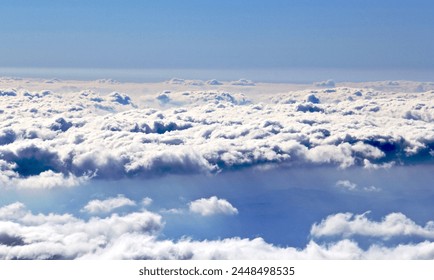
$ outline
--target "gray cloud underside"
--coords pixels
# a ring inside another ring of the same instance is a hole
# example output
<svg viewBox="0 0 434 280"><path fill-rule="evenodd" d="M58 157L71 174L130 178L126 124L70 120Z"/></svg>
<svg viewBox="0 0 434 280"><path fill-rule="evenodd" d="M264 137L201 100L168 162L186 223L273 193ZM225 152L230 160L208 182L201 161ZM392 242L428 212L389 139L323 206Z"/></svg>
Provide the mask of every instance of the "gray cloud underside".
<svg viewBox="0 0 434 280"><path fill-rule="evenodd" d="M385 93L363 89L337 88L311 91L301 91L271 96L263 102L253 102L243 95L216 91L165 92L154 96L154 100L162 106L156 109L136 105L128 95L119 93L104 95L89 91L59 95L50 91L32 92L21 90L0 90L0 184L7 185L55 187L64 181L69 187L89 178L114 178L159 176L169 174L212 173L228 170L265 165L300 166L330 165L342 168L353 166L363 166L367 168L379 168L405 164L433 163L434 149L434 93ZM46 183L51 178L58 178L59 184Z"/></svg>
<svg viewBox="0 0 434 280"><path fill-rule="evenodd" d="M160 233L165 224L161 215L144 210L123 215L113 214L105 218L91 217L87 220L81 219L69 214L35 214L28 210L24 204L17 202L0 208L0 259L434 259L434 247L432 222L428 222L427 226L421 227L400 213L392 213L379 222L366 219L362 222L366 228L353 226L363 216L346 213L339 213L324 220L318 225L313 225L312 232L315 236L322 233L339 234L344 226L352 226L352 234L364 234L368 231L370 236L379 237L386 235L398 236L411 234L427 236L428 240L418 243L411 243L386 246L378 242L365 249L361 248L356 241L344 238L334 242L319 243L311 239L304 248L280 247L268 243L261 238L250 239L237 237L208 241L198 241L187 238L179 240L168 240L160 237ZM333 222L342 225L333 231L326 231L325 226ZM348 217L342 221L337 221L343 216ZM410 229L410 233L399 229ZM388 227L392 219L393 227Z"/></svg>

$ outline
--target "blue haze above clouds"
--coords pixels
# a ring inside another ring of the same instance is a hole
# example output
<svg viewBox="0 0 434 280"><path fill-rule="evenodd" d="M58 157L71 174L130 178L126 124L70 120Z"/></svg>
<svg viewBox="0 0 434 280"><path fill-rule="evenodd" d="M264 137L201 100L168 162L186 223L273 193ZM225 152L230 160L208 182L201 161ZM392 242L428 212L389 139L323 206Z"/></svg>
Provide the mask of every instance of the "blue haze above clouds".
<svg viewBox="0 0 434 280"><path fill-rule="evenodd" d="M428 80L434 69L434 59L432 55L434 40L430 35L434 27L432 15L434 4L429 0L403 1L347 1L341 0L319 1L312 0L280 1L200 1L196 0L184 1L79 1L16 1L2 0L2 16L0 20L0 30L3 40L0 50L1 68L75 68L94 69L103 68L120 69L197 69L220 70L220 76L224 70L267 69L276 72L268 80L281 71L295 69L307 71L302 78L295 70L282 74L279 80L306 81L309 74L321 76L315 79L357 79L357 75L348 75L349 71L360 71L368 79L405 79L405 75L415 80L421 79ZM327 71L336 72L334 77L327 77ZM191 75L201 75L197 70ZM373 70L377 75L368 75ZM283 76L293 74L294 78ZM261 76L250 73L255 78ZM204 78L188 76L184 78ZM249 73L240 71L240 75Z"/></svg>
<svg viewBox="0 0 434 280"><path fill-rule="evenodd" d="M0 259L73 259L78 258L137 259L281 259L285 258L308 259L434 259L433 161L434 157L434 93L431 75L434 71L433 3L429 1L32 1L1 1L0 32L4 40L0 47L1 75L11 73L48 78L115 78L136 69L135 80L144 73L158 80L174 73L204 79L224 77L235 81L242 73L276 81L275 72L291 73L303 81L319 80L319 76L334 74L338 80L349 78L342 73L353 71L360 80L399 77L428 81L420 84L390 81L378 83L394 90L386 92L371 88L341 87L331 80L316 83L308 89L260 96L252 94L255 83L246 79L232 82L173 79L153 87L178 89L134 94L127 91L135 86L105 79L86 83L83 90L74 81L1 78L0 101ZM108 89L125 89L109 93Z"/></svg>

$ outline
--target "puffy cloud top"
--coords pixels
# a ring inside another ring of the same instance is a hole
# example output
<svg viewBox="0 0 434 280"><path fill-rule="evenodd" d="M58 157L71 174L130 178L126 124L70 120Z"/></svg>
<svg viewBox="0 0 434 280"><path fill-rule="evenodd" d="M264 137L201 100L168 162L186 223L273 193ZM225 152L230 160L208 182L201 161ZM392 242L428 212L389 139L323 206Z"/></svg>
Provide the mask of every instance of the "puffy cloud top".
<svg viewBox="0 0 434 280"><path fill-rule="evenodd" d="M231 215L238 214L238 210L234 207L225 199L220 199L215 196L208 198L202 198L194 201L189 204L189 210L194 213L197 213L203 216L209 216L219 214Z"/></svg>
<svg viewBox="0 0 434 280"><path fill-rule="evenodd" d="M341 168L360 166L367 168L387 168L396 165L433 162L434 154L433 92L415 93L385 93L367 89L347 88L335 88L333 94L325 90L306 90L274 95L259 102L248 99L244 94L221 91L185 91L177 92L165 91L155 96L162 108L150 108L145 104L138 105L131 97L124 93L101 94L94 91L85 91L59 94L48 91L3 90L0 99L0 184L9 187L42 187L75 186L91 178L115 178L161 176L167 174L216 173L221 171L256 166L332 165Z"/></svg>
<svg viewBox="0 0 434 280"><path fill-rule="evenodd" d="M434 222L430 221L423 227L418 225L403 214L401 213L392 213L386 216L382 221L378 222L368 220L367 213L360 215L355 215L351 213L341 213L329 216L318 224L312 225L311 234L316 237L341 235L344 237L350 237L356 235L374 237L380 237L386 239L398 236L419 236L428 239L434 239Z"/></svg>

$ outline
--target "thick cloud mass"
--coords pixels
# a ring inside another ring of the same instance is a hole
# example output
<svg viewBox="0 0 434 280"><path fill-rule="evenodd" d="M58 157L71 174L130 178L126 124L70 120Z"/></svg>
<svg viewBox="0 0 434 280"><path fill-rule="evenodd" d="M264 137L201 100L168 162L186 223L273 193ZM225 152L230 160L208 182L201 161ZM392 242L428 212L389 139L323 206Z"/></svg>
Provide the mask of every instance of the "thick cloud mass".
<svg viewBox="0 0 434 280"><path fill-rule="evenodd" d="M3 89L0 95L0 184L5 186L53 188L59 186L73 186L92 178L116 179L130 177L148 177L172 174L214 173L227 170L258 166L307 166L330 165L342 168L361 166L368 168L386 168L396 165L424 163L433 164L434 148L434 92L410 93L385 93L366 89L336 88L299 91L271 96L259 103L246 98L243 94L218 91L163 92L155 95L154 100L161 104L160 108L149 108L144 105L138 106L131 97L124 93L99 94L93 91L59 94L49 91L29 92L25 90Z"/></svg>
<svg viewBox="0 0 434 280"><path fill-rule="evenodd" d="M143 210L124 215L112 214L105 218L91 217L87 220L81 219L69 214L35 214L28 210L24 204L17 202L0 208L0 259L430 259L434 258L434 242L427 241L389 246L382 245L379 241L364 250L357 242L346 238L326 243L310 240L304 248L281 247L268 243L261 238L252 239L235 237L212 241L197 241L186 238L178 240L166 240L159 234L164 225L161 215ZM325 234L341 234L343 227L351 227L350 234L365 234L380 239L389 236L404 236L409 234L422 235L430 240L434 239L432 222L428 222L425 227L420 226L400 213L393 213L385 217L381 223L368 220L365 215L356 215L349 213L339 213L326 218L319 224L314 224L311 231L314 237Z"/></svg>
<svg viewBox="0 0 434 280"><path fill-rule="evenodd" d="M22 88L26 81L22 80L18 89L0 89L0 186L5 193L25 194L46 193L39 190L17 190L13 189L73 187L91 180L102 180L133 178L143 179L174 174L213 174L243 169L262 170L277 167L279 172L296 167L308 168L323 166L345 169L353 166L369 169L391 168L402 165L432 165L434 161L434 91L400 92L384 92L366 88L337 87L329 81L316 85L314 89L267 95L263 84L242 80L230 84L213 81L206 82L175 79L158 85L158 90L114 91L119 83L101 80L90 90L82 90L57 80L48 81L45 85L55 85L54 90L29 91ZM343 213L328 213L313 222L303 248L276 246L261 238L245 238L250 234L217 240L192 240L188 236L177 240L168 240L164 225L178 219L167 231L182 228L183 219L197 219L207 224L246 217L246 204L231 197L227 200L205 191L197 200L183 202L185 206L163 204L160 197L135 197L94 195L99 198L74 203L73 209L52 207L49 213L33 212L20 202L0 206L0 259L389 259L434 259L434 223L396 210L387 210L384 218L374 219L367 214ZM355 179L343 172L330 184L335 194L358 198L368 194L381 196L390 191ZM18 196L4 199L14 202Z"/></svg>

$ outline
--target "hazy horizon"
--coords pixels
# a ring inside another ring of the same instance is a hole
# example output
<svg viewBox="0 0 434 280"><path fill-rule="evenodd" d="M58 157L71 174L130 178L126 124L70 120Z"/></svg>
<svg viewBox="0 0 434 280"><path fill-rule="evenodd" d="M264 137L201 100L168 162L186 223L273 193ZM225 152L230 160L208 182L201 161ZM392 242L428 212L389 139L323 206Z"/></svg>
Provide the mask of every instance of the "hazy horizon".
<svg viewBox="0 0 434 280"><path fill-rule="evenodd" d="M32 67L0 68L0 77L34 78L49 79L82 80L113 79L122 82L162 82L174 78L205 80L217 79L218 80L229 81L241 79L248 79L256 82L275 83L299 83L303 84L316 82L326 80L332 80L336 82L367 82L391 80L400 80L426 82L430 82L434 81L434 70L409 69L405 70L383 69L360 69L338 68L280 68L274 69L270 68L254 69L189 69L177 68L173 69L163 68L147 69L125 68L60 68L52 67L44 68Z"/></svg>

